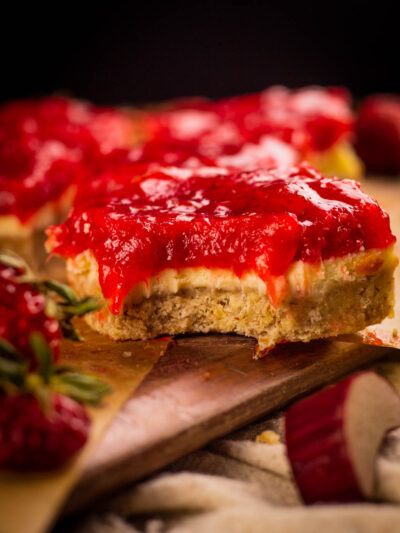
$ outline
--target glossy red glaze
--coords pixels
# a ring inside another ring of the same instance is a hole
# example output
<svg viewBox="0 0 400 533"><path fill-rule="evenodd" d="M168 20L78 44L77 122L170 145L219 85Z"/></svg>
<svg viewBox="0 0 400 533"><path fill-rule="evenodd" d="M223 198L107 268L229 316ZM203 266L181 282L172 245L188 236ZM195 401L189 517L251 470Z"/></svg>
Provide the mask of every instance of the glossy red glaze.
<svg viewBox="0 0 400 533"><path fill-rule="evenodd" d="M388 217L373 200L361 191L359 185L353 181L324 178L309 166L304 165L288 170L261 170L237 173L215 168L183 169L165 169L139 177L125 172L114 176L114 191L94 195L75 206L66 222L49 230L49 244L56 253L71 257L90 249L98 262L101 287L106 298L110 299L112 312L117 313L125 296L136 282L145 281L166 268L199 267L232 269L239 277L251 269L268 283L271 278L285 273L292 261L299 260L313 262L370 248L384 248L395 240L390 229Z"/></svg>
<svg viewBox="0 0 400 533"><path fill-rule="evenodd" d="M32 138L23 140L14 138L0 146L0 215L16 215L22 222L26 222L41 208L50 202L57 201L70 186L83 180L87 174L87 169L82 160L80 152L74 149L68 148L62 143L58 141L42 141Z"/></svg>
<svg viewBox="0 0 400 533"><path fill-rule="evenodd" d="M104 159L104 165L125 162L131 162L147 164L154 163L165 166L181 166L192 168L203 166L220 166L234 169L247 170L258 168L286 167L292 166L299 161L299 153L288 144L273 137L265 135L257 143L245 142L225 152L223 147L215 147L216 151L220 149L220 153L213 157L202 154L195 146L183 143L174 147L155 141L151 141L128 151L115 151Z"/></svg>
<svg viewBox="0 0 400 533"><path fill-rule="evenodd" d="M125 179L129 181L135 176L143 175L149 172L154 172L163 167L175 166L190 169L194 169L207 166L235 170L253 170L259 168L276 168L280 167L289 168L298 162L298 153L291 146L271 136L263 136L258 143L245 143L236 153L229 155L222 155L213 159L203 156L187 146L178 147L173 149L158 142L149 142L130 150L126 149L116 150L101 160L102 171L80 186L77 195L76 202L102 194L111 194L122 187Z"/></svg>
<svg viewBox="0 0 400 533"><path fill-rule="evenodd" d="M100 156L110 153L114 149L126 146L130 128L130 120L126 115L116 109L98 107L63 97L51 97L35 100L23 100L10 102L0 107L0 145L9 139L14 137L26 139L34 138L42 140L58 140L71 148L79 148L82 152L84 157L92 162Z"/></svg>
<svg viewBox="0 0 400 533"><path fill-rule="evenodd" d="M127 145L130 125L129 119L122 113L116 110L105 108L99 108L65 98L54 97L36 100L28 100L11 102L0 107L0 215L14 214L25 223L38 209L50 202L56 200L74 183L79 183L89 172L98 171L103 158L115 150Z"/></svg>
<svg viewBox="0 0 400 533"><path fill-rule="evenodd" d="M147 127L151 138L173 146L178 143L196 147L197 152L212 158L225 154L234 153L243 142L258 142L263 135L272 135L296 148L304 157L311 151L322 151L330 148L337 142L349 138L352 132L353 120L348 92L341 89L327 89L312 87L296 90L290 90L283 87L274 87L259 93L224 99L214 102L208 102L204 100L180 100L172 104L172 108L166 111L150 114L147 121Z"/></svg>
<svg viewBox="0 0 400 533"><path fill-rule="evenodd" d="M243 170L253 170L259 168L280 168L278 167L288 168L300 162L300 153L292 146L270 135L263 135L256 143L250 142L245 142L237 152L220 156L213 161L214 165L232 169Z"/></svg>
<svg viewBox="0 0 400 533"><path fill-rule="evenodd" d="M57 320L46 315L46 303L44 295L40 293L27 283L19 283L17 277L18 271L0 263L0 336L9 342L25 357L30 361L32 367L36 366L37 362L29 344L29 337L32 332L40 332L47 341L54 353L55 359L58 359L61 339L61 331Z"/></svg>
<svg viewBox="0 0 400 533"><path fill-rule="evenodd" d="M356 133L357 137L356 148L358 153L364 162L368 171L378 173L396 175L400 173L400 96L392 95L376 95L370 97L364 101L360 107L356 127Z"/></svg>
<svg viewBox="0 0 400 533"><path fill-rule="evenodd" d="M353 125L353 117L349 106L350 98L346 91L339 89L324 89L316 87L310 87L297 90L289 90L283 87L272 87L257 95L252 95L225 100L220 103L221 113L225 120L233 120L239 127L244 136L253 140L265 134L275 135L279 138L291 144L305 154L311 151L322 151L328 149L337 142L349 136Z"/></svg>

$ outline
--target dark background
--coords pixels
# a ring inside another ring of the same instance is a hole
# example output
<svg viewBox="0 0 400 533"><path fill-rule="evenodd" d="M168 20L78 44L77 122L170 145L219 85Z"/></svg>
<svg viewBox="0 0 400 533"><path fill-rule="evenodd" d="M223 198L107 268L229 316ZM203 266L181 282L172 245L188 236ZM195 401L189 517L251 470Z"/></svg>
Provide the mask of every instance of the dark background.
<svg viewBox="0 0 400 533"><path fill-rule="evenodd" d="M358 4L335 2L223 2L169 2L157 3L143 0L138 6L133 2L108 2L103 6L98 2L89 6L82 2L55 2L49 7L19 3L3 5L0 27L2 57L0 69L0 100L46 94L57 91L92 100L99 104L155 101L180 96L199 94L215 97L257 90L278 83L294 87L308 84L343 85L349 87L357 99L371 92L400 92L399 73L399 17L389 3L379 2Z"/></svg>

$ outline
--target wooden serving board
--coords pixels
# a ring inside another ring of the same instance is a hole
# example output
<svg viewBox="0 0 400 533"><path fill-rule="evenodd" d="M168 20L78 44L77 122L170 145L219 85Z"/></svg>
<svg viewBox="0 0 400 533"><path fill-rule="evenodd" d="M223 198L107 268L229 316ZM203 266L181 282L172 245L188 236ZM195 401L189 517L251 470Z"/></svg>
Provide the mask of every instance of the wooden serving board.
<svg viewBox="0 0 400 533"><path fill-rule="evenodd" d="M111 491L151 473L183 455L269 412L286 405L292 400L361 367L369 364L391 351L386 348L336 342L318 341L307 344L288 344L279 346L265 358L257 361L252 359L254 340L232 335L200 335L177 338L115 419L101 444L87 465L83 475L68 504L67 511L76 510ZM393 228L400 236L400 187L394 185L390 188L378 184L367 188L393 213ZM116 357L129 356L131 342L121 343L105 342L103 338L102 347L115 353ZM86 330L87 348L96 344L96 334ZM390 328L400 324L398 317L389 323ZM85 345L80 345L83 357ZM398 284L398 302L400 297Z"/></svg>

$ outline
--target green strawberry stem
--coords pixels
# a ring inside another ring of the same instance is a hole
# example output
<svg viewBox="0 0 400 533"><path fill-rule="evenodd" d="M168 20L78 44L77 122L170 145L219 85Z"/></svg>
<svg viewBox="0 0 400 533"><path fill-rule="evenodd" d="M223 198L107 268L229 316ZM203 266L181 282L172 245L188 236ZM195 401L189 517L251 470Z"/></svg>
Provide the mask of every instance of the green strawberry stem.
<svg viewBox="0 0 400 533"><path fill-rule="evenodd" d="M8 341L0 337L0 388L3 383L7 383L9 387L20 387L24 381L24 375L26 374L28 367L28 363L15 349Z"/></svg>
<svg viewBox="0 0 400 533"><path fill-rule="evenodd" d="M79 300L72 288L67 285L55 280L45 280L43 283L45 288L56 293L67 302L71 304L75 304L79 302Z"/></svg>
<svg viewBox="0 0 400 533"><path fill-rule="evenodd" d="M51 376L53 372L53 355L51 350L43 335L37 332L33 332L30 336L30 342L32 349L35 354L39 364L39 374L42 376L44 383L49 384Z"/></svg>
<svg viewBox="0 0 400 533"><path fill-rule="evenodd" d="M0 388L7 393L29 392L35 395L46 410L51 404L51 392L57 392L68 396L81 403L87 403L93 405L100 405L103 396L111 392L111 387L99 377L89 374L81 374L75 369L67 366L55 365L52 351L41 333L33 332L30 336L29 341L38 362L38 372L29 372L28 363L6 340L0 338Z"/></svg>

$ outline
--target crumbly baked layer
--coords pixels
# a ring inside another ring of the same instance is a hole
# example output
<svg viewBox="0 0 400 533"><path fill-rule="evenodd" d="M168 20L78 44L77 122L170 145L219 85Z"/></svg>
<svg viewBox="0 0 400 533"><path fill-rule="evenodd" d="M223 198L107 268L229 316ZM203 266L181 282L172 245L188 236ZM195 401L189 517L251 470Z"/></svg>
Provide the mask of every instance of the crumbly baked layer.
<svg viewBox="0 0 400 533"><path fill-rule="evenodd" d="M278 306L272 305L267 291L260 290L260 283L237 283L237 277L232 284L217 285L212 275L208 275L209 283L198 271L191 284L186 271L183 283L166 284L162 276L148 281L151 290L138 296L137 288L125 300L120 313L114 316L105 306L102 310L87 315L85 319L92 328L117 340L153 338L162 335L216 332L225 333L232 332L257 339L260 352L282 341L304 341L357 331L371 324L378 323L391 313L393 302L393 272L398 260L391 247L384 251L374 250L325 261L318 267L295 263L286 275L286 289ZM79 295L101 295L96 261L90 253L86 252L67 262L69 281ZM282 279L275 282L282 285Z"/></svg>

